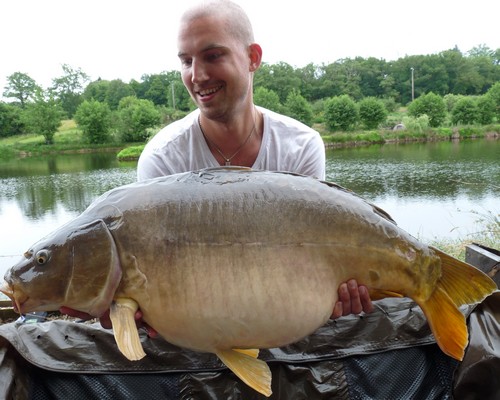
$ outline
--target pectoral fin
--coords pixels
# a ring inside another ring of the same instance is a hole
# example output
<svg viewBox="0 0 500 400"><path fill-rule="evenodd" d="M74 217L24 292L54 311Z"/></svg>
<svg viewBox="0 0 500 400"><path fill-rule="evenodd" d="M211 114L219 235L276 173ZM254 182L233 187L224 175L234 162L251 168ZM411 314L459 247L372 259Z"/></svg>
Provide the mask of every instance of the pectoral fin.
<svg viewBox="0 0 500 400"><path fill-rule="evenodd" d="M232 371L246 384L267 397L268 397L272 394L271 385L271 372L267 364L263 361L256 358L259 350L244 350L237 349L233 350L221 350L215 353L228 368Z"/></svg>
<svg viewBox="0 0 500 400"><path fill-rule="evenodd" d="M117 298L112 304L110 311L110 316L113 328L115 340L119 349L125 357L132 361L140 360L146 355L142 347L135 321L134 315L138 308L138 304L134 300L127 298Z"/></svg>

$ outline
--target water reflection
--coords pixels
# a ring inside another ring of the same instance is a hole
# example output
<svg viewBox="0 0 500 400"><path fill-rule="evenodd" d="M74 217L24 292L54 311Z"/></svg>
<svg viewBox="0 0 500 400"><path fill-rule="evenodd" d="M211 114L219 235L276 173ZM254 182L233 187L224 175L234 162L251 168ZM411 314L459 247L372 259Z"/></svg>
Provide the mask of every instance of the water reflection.
<svg viewBox="0 0 500 400"><path fill-rule="evenodd" d="M386 145L328 151L327 170L327 177L367 198L374 199L385 196L391 196L409 199L447 199L462 196L472 199L479 199L488 196L498 196L500 192L500 147L498 141L473 141L469 142L438 142L434 143Z"/></svg>
<svg viewBox="0 0 500 400"><path fill-rule="evenodd" d="M397 144L333 150L328 152L327 163L327 178L358 193L387 211L397 221L399 226L423 240L428 240L474 236L482 228L480 220L492 221L493 216L500 214L500 141L477 140L473 141L425 143L417 144Z"/></svg>
<svg viewBox="0 0 500 400"><path fill-rule="evenodd" d="M0 277L2 277L6 269L15 263L29 246L86 209L89 204L101 194L115 187L133 182L136 178L135 163L118 163L114 153L48 156L44 158L27 158L0 163Z"/></svg>

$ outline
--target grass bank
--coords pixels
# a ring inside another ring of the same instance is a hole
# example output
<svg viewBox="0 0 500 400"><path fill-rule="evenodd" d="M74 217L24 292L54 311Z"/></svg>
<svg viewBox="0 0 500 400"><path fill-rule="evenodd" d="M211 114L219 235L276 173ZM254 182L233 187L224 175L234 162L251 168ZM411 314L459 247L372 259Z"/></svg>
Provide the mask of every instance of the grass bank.
<svg viewBox="0 0 500 400"><path fill-rule="evenodd" d="M100 151L109 150L118 152L117 158L121 161L137 160L146 144L140 143L124 143L111 139L108 143L100 144L88 144L73 120L64 120L54 138L54 144L46 145L43 135L22 135L0 139L0 159L37 155L76 152ZM421 131L412 130L394 131L386 129L367 131L337 132L329 133L323 124L317 124L313 126L321 135L326 147L339 147L360 146L385 143L447 140L456 140L474 138L500 138L500 123L487 126L476 126L432 128Z"/></svg>
<svg viewBox="0 0 500 400"><path fill-rule="evenodd" d="M31 134L19 135L0 139L0 159L6 159L16 157L36 156L47 154L70 153L76 153L96 151L118 151L131 144L120 142L111 138L108 143L98 144L91 144L86 142L85 139L73 120L64 120L55 135L53 144L45 144L45 138L41 135Z"/></svg>
<svg viewBox="0 0 500 400"><path fill-rule="evenodd" d="M360 131L331 133L326 131L323 125L315 125L314 128L319 131L327 147L338 147L403 142L436 141L455 140L479 138L500 138L500 124L493 124L495 125L472 127L473 126L455 127L429 128L425 130L412 130L408 129L399 131L387 130Z"/></svg>
<svg viewBox="0 0 500 400"><path fill-rule="evenodd" d="M473 243L477 243L490 248L500 250L500 214L493 214L491 211L486 214L477 214L477 231L460 238L451 240L452 239L439 240L431 241L429 244L463 261L465 260L465 254L466 246Z"/></svg>

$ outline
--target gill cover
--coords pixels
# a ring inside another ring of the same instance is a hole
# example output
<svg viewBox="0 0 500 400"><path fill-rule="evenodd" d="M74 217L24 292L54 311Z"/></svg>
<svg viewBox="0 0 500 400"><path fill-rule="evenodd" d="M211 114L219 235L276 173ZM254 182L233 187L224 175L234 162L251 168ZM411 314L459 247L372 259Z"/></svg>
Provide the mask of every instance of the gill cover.
<svg viewBox="0 0 500 400"><path fill-rule="evenodd" d="M72 271L66 292L63 305L69 307L86 312L94 316L100 316L110 307L115 292L120 282L122 275L118 254L114 240L104 221L99 219L81 227L73 232L68 238Z"/></svg>

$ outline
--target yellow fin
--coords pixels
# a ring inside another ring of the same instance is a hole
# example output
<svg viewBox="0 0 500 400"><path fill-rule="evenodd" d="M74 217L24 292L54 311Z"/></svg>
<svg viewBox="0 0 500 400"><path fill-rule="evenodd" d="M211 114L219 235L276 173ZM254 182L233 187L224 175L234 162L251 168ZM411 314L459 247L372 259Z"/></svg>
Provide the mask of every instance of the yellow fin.
<svg viewBox="0 0 500 400"><path fill-rule="evenodd" d="M113 328L115 340L119 349L125 357L132 361L140 360L146 355L142 347L135 321L134 315L138 308L138 304L134 300L127 298L117 298L113 303L110 309L110 316Z"/></svg>
<svg viewBox="0 0 500 400"><path fill-rule="evenodd" d="M436 248L432 248L438 255L441 259L442 265L442 275L438 282L451 299L457 306L461 306L465 304L472 304L479 303L499 288L491 278L481 271L473 266L452 257Z"/></svg>
<svg viewBox="0 0 500 400"><path fill-rule="evenodd" d="M462 360L468 341L468 334L465 317L443 289L438 286L434 291L429 299L423 303L419 303L428 321L430 327L439 346L444 353L458 360Z"/></svg>
<svg viewBox="0 0 500 400"><path fill-rule="evenodd" d="M271 385L271 372L267 364L263 361L253 357L255 350L251 350L252 355L248 355L246 350L220 350L215 353L229 369L233 372L246 384L258 392L268 397L272 394Z"/></svg>
<svg viewBox="0 0 500 400"><path fill-rule="evenodd" d="M234 349L232 350L240 353L245 354L254 358L257 358L259 354L259 349Z"/></svg>
<svg viewBox="0 0 500 400"><path fill-rule="evenodd" d="M370 288L369 293L371 300L378 300L389 297L395 297L400 298L404 297L402 294L395 292L387 290Z"/></svg>
<svg viewBox="0 0 500 400"><path fill-rule="evenodd" d="M433 248L441 259L441 267L442 273L431 296L425 301L417 301L425 314L438 344L443 352L456 359L462 360L468 341L468 334L465 317L458 308L465 304L473 304L481 301L496 290L497 286L486 274L472 266L454 258L438 250Z"/></svg>

